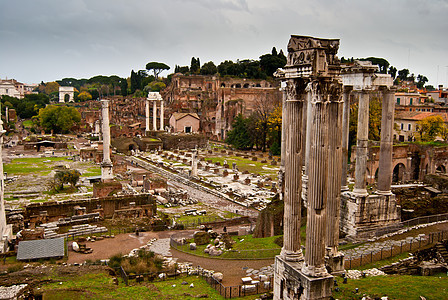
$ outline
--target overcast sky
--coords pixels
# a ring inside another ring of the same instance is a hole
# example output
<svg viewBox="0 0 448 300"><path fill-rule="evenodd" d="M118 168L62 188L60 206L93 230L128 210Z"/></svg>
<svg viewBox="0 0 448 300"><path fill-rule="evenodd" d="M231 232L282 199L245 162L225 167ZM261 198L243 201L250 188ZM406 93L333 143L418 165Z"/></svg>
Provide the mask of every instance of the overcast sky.
<svg viewBox="0 0 448 300"><path fill-rule="evenodd" d="M26 83L34 83L58 80L66 77L87 78L97 75L116 75L129 78L131 70L144 69L147 62L158 61L168 64L173 72L175 65L189 65L192 57L199 57L202 64L211 60L217 65L223 60L258 59L260 55L270 52L273 46L285 51L290 35L307 35L325 38L340 38L339 57L383 57L398 69L409 68L411 73L426 75L432 85L448 83L448 0L317 0L313 1L295 0L66 0L0 0L0 78L13 78Z"/></svg>

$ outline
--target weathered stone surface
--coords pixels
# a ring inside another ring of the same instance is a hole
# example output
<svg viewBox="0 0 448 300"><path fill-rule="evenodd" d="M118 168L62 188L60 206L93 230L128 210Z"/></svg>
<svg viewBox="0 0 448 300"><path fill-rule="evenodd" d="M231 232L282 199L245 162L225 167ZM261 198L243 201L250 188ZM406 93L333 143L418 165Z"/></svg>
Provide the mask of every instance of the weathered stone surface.
<svg viewBox="0 0 448 300"><path fill-rule="evenodd" d="M195 232L193 238L194 239L194 243L196 243L196 245L204 245L209 243L210 241L210 236L207 232L199 231L197 232Z"/></svg>

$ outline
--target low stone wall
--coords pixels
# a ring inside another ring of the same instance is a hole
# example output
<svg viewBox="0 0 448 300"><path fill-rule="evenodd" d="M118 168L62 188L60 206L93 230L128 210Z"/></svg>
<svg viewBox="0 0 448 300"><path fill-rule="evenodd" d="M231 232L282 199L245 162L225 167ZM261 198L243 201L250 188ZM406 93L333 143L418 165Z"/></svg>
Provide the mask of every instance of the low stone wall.
<svg viewBox="0 0 448 300"><path fill-rule="evenodd" d="M32 216L41 215L45 212L48 220L57 220L62 217L74 216L74 208L77 206L86 207L86 213L91 213L98 209L99 205L100 205L104 213L104 218L112 217L115 211L129 206L131 202L134 202L136 206L151 204L153 205L152 215L156 212L156 205L155 200L150 194L144 194L140 195L131 195L102 198L96 198L81 200L51 201L52 202L32 203L25 207L23 215L25 219L30 219Z"/></svg>
<svg viewBox="0 0 448 300"><path fill-rule="evenodd" d="M206 147L207 143L207 139L205 135L199 134L178 134L176 135L164 134L159 136L163 143L163 150L180 149L193 149L196 147L201 148Z"/></svg>

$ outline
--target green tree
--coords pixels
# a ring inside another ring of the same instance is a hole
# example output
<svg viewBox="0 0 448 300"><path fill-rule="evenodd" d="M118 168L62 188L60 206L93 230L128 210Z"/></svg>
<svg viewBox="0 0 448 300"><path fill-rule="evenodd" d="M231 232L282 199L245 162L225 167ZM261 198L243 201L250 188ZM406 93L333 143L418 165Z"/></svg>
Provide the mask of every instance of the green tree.
<svg viewBox="0 0 448 300"><path fill-rule="evenodd" d="M378 65L380 69L379 72L380 73L386 74L388 70L389 65L390 65L388 61L387 60L383 58L373 57L370 57L366 58L362 58L358 60L365 61L369 61L374 65Z"/></svg>
<svg viewBox="0 0 448 300"><path fill-rule="evenodd" d="M397 69L395 67L391 66L389 68L388 74L390 74L394 80L395 80L397 73Z"/></svg>
<svg viewBox="0 0 448 300"><path fill-rule="evenodd" d="M84 91L80 93L79 94L77 98L81 101L87 101L92 99L92 95L88 92L86 91Z"/></svg>
<svg viewBox="0 0 448 300"><path fill-rule="evenodd" d="M63 184L68 183L74 188L79 180L81 173L77 170L66 169L64 170L57 170L54 176L55 187L56 191L59 191L63 189Z"/></svg>
<svg viewBox="0 0 448 300"><path fill-rule="evenodd" d="M407 80L408 78L409 73L410 73L408 69L403 69L398 71L398 76L397 78L403 81Z"/></svg>
<svg viewBox="0 0 448 300"><path fill-rule="evenodd" d="M200 62L199 58L192 57L190 67L190 72L193 74L199 74L200 70Z"/></svg>
<svg viewBox="0 0 448 300"><path fill-rule="evenodd" d="M269 116L268 119L268 124L270 151L273 155L280 155L281 149L281 138L282 116L282 108L279 104Z"/></svg>
<svg viewBox="0 0 448 300"><path fill-rule="evenodd" d="M157 79L160 73L164 70L169 70L170 68L169 66L164 63L158 62L150 62L146 64L146 70L150 71L152 70L154 74L154 78Z"/></svg>
<svg viewBox="0 0 448 300"><path fill-rule="evenodd" d="M50 105L46 107L39 110L39 121L40 125L45 131L50 132L52 129L54 133L68 133L69 131L74 125L79 124L81 117L80 113L74 107L60 106Z"/></svg>
<svg viewBox="0 0 448 300"><path fill-rule="evenodd" d="M120 86L121 90L121 95L123 96L127 96L128 92L128 84L126 79L123 79L121 82Z"/></svg>
<svg viewBox="0 0 448 300"><path fill-rule="evenodd" d="M248 131L248 127L249 119L242 116L240 113L235 119L232 125L232 130L229 131L227 135L226 142L231 145L238 149L243 150L248 150L252 148L253 144L252 139Z"/></svg>
<svg viewBox="0 0 448 300"><path fill-rule="evenodd" d="M53 94L51 93L59 92L59 89L60 85L56 82L47 82L45 85L45 93L48 95Z"/></svg>
<svg viewBox="0 0 448 300"><path fill-rule="evenodd" d="M165 88L166 87L165 83L164 83L160 81L154 81L150 83L144 88L144 90L146 93L150 91L153 92L159 92Z"/></svg>
<svg viewBox="0 0 448 300"><path fill-rule="evenodd" d="M439 115L433 115L425 118L417 122L416 129L416 130L419 135L419 140L425 142L427 142L434 141L437 136L443 132L444 121L442 117Z"/></svg>
<svg viewBox="0 0 448 300"><path fill-rule="evenodd" d="M417 77L417 82L416 86L420 89L422 89L424 86L427 81L428 83L428 79L427 77L420 74Z"/></svg>
<svg viewBox="0 0 448 300"><path fill-rule="evenodd" d="M283 68L286 63L286 58L283 54L283 52L280 52L280 54L277 54L277 50L274 46L271 54L267 54L260 56L260 66L262 71L268 76L273 76L273 73L279 68Z"/></svg>
<svg viewBox="0 0 448 300"><path fill-rule="evenodd" d="M211 61L206 63L201 67L200 72L200 74L205 75L213 75L217 73L217 68L215 64Z"/></svg>

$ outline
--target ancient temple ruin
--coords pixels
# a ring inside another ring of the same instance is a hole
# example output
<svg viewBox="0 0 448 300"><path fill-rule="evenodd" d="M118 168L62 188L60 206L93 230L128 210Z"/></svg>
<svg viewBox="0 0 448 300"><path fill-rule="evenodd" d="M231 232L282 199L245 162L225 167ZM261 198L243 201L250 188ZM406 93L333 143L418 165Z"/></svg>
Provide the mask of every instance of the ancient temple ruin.
<svg viewBox="0 0 448 300"><path fill-rule="evenodd" d="M390 75L376 73L378 67L368 62L356 61L354 65L342 66L342 78L344 86L344 95L345 103L343 117L343 150L344 154L343 159L342 195L341 230L353 238L365 238L374 235L375 231L385 226L396 224L400 222L400 211L397 206L394 196L391 191L392 173L392 159L394 112L394 93L393 80ZM375 174L374 170L368 171L367 165L368 159L369 101L373 95L382 97L382 109L378 177L377 191L368 192L367 187L367 177ZM348 191L347 180L347 169L348 135L350 100L352 96L358 98L358 124L356 149L355 182L353 191Z"/></svg>
<svg viewBox="0 0 448 300"><path fill-rule="evenodd" d="M149 104L151 100L153 103L153 131L157 131L158 130L157 125L157 102L160 102L160 131L164 131L164 102L162 97L159 92L149 92L146 101L146 133L150 132L149 127Z"/></svg>
<svg viewBox="0 0 448 300"><path fill-rule="evenodd" d="M331 260L343 261L337 250L339 227L340 178L342 158L341 138L342 134L342 81L340 77L340 65L336 55L339 45L339 39L324 39L302 36L292 36L288 45L288 58L284 71L277 73L286 84L284 102L284 130L282 142L284 157L284 245L280 255L275 259L274 299L329 299L334 277L327 272L325 257L327 253ZM306 161L307 187L307 226L305 256L302 252L300 241L302 176L302 166L307 146L308 154ZM331 249L329 254L325 249Z"/></svg>

